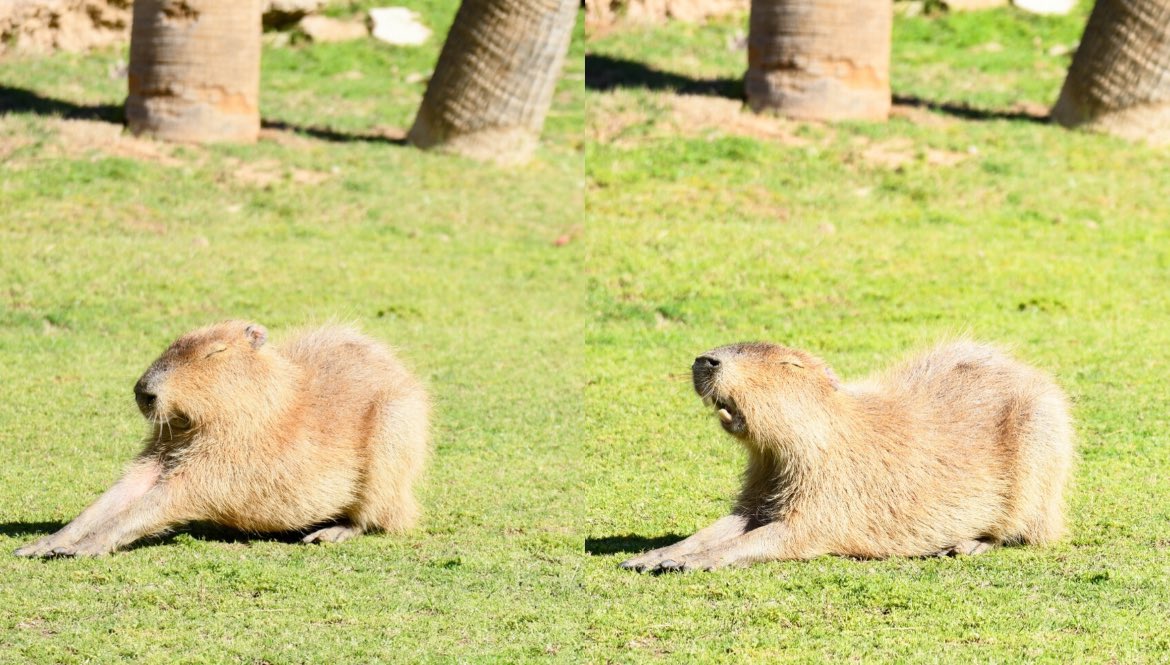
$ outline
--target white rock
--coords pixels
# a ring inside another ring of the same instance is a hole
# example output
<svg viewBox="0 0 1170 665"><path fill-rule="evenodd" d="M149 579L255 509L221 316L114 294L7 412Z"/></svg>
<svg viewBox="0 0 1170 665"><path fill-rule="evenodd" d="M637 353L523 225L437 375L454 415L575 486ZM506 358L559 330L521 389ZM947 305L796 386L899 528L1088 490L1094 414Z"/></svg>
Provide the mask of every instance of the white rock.
<svg viewBox="0 0 1170 665"><path fill-rule="evenodd" d="M323 16L305 16L298 24L299 29L312 41L319 43L348 41L367 37L368 32L367 28L363 22L344 21Z"/></svg>
<svg viewBox="0 0 1170 665"><path fill-rule="evenodd" d="M1013 0L1013 4L1020 9L1032 13L1046 15L1066 15L1076 6L1076 0Z"/></svg>
<svg viewBox="0 0 1170 665"><path fill-rule="evenodd" d="M425 43L431 34L431 30L423 25L418 14L412 10L402 7L389 7L369 9L369 16L372 26L371 32L374 38L390 44L404 46L416 46Z"/></svg>
<svg viewBox="0 0 1170 665"><path fill-rule="evenodd" d="M949 10L954 11L974 11L994 8L1009 5L1008 0L944 0L944 3Z"/></svg>

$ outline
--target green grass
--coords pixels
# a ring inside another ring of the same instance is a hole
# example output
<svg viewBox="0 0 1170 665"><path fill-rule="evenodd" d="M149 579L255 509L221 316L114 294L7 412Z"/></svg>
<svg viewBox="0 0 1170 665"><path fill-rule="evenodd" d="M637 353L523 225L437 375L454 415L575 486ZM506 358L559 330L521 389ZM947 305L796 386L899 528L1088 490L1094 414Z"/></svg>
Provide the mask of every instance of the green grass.
<svg viewBox="0 0 1170 665"><path fill-rule="evenodd" d="M696 82L739 79L745 53L726 48L745 24L741 16L699 26L623 27L587 43L589 55L640 64L684 81L655 90L632 84L589 93L586 208L588 299L585 401L588 445L585 592L591 600L588 654L620 661L751 662L1168 662L1170 653L1164 618L1170 615L1170 434L1165 385L1170 359L1170 153L1099 136L1072 132L1013 115L1016 104L1052 104L1069 58L1047 55L1052 44L1076 42L1089 5L1067 18L1034 18L1009 10L896 21L893 86L898 95L989 112L975 120L939 110L904 113L883 124L802 125L773 120L777 140L737 128L736 104L726 103L727 122L696 123L676 117L676 89L703 90ZM1075 401L1081 461L1070 497L1071 538L1047 548L1010 548L967 559L866 561L829 557L702 574L645 577L616 568L630 554L689 533L727 513L745 457L691 392L688 366L697 353L722 343L761 338L805 348L824 356L844 379L864 376L941 337L963 331L1013 347L1018 355L1052 372ZM873 156L875 148L900 153L897 165ZM988 53L972 47L993 41L1004 47Z"/></svg>
<svg viewBox="0 0 1170 665"><path fill-rule="evenodd" d="M430 386L435 400L434 455L420 494L426 513L421 527L404 537L368 536L337 546L308 547L197 527L101 560L30 561L0 555L0 663L208 662L281 663L478 660L521 661L580 651L585 606L565 601L580 595L584 508L576 469L582 465L583 243L553 244L564 233L577 234L582 211L583 35L580 29L537 156L531 165L507 171L374 140L381 127L408 127L424 85L404 83L407 73L430 71L456 4L444 0L419 7L437 32L430 45L414 51L364 43L265 50L262 112L267 120L329 129L352 140L324 140L285 130L250 147L146 148L127 137L84 145L62 134L79 125L29 111L0 117L0 552L8 552L71 519L115 479L145 430L129 390L139 374L170 341L189 328L232 316L266 323L275 338L290 327L334 317L358 321L368 333L394 344ZM0 62L2 95L41 98L33 105L91 117L121 103L125 82L107 75L126 55L125 50Z"/></svg>
<svg viewBox="0 0 1170 665"><path fill-rule="evenodd" d="M111 138L99 119L115 113L126 82L109 76L126 52L0 61L0 94L36 108L0 120L0 553L59 527L113 481L144 430L129 393L138 374L179 332L223 317L251 317L279 332L307 321L341 317L396 345L431 387L437 403L434 456L422 492L426 520L406 537L367 536L338 546L308 547L203 528L188 529L97 560L29 561L0 556L0 663L562 661L1166 662L1170 657L1164 617L1170 614L1170 431L1163 388L1170 361L1170 154L1030 121L1017 110L1053 102L1069 57L1049 52L1076 41L1089 6L1065 18L1033 18L1011 10L897 20L893 90L941 109L904 110L888 123L823 125L751 120L711 91L735 94L745 53L728 48L746 23L741 15L702 26L622 27L586 45L580 25L536 161L513 171L415 151L379 140L409 126L431 66L456 3L436 0L416 5L438 37L418 51L366 43L266 48L262 108L266 121L331 132L274 131L254 147L171 148ZM1009 548L965 559L863 562L830 557L712 573L650 577L616 568L628 555L688 533L727 512L743 457L691 393L688 368L695 353L737 339L771 339L816 351L847 380L883 367L916 347L958 330L1014 346L1018 354L1052 372L1075 400L1082 460L1070 498L1071 538L1050 548ZM584 52L658 71L657 89L582 90ZM717 116L698 120L679 109L698 102ZM61 123L44 111L78 114L89 123ZM344 16L370 4L354 3L330 11Z"/></svg>

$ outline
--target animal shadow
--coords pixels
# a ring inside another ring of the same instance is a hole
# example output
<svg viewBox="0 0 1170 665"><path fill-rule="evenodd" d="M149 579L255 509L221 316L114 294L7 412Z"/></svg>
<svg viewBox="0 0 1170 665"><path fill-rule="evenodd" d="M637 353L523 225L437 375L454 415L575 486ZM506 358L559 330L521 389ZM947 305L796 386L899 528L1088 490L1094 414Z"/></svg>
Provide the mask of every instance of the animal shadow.
<svg viewBox="0 0 1170 665"><path fill-rule="evenodd" d="M54 533L65 526L67 522L54 521L49 522L8 522L0 523L0 536L29 539Z"/></svg>
<svg viewBox="0 0 1170 665"><path fill-rule="evenodd" d="M323 523L298 531L267 533L252 533L217 525L212 523L195 522L162 533L144 537L118 551L126 551L173 544L179 536L186 535L197 540L230 544L249 544L255 542L276 542L288 544L298 544L305 535L333 523ZM56 521L30 522L8 522L0 523L0 537L11 537L18 540L30 542L39 538L56 532L66 526L67 522Z"/></svg>
<svg viewBox="0 0 1170 665"><path fill-rule="evenodd" d="M329 522L311 526L303 530L282 532L249 532L208 522L192 522L165 532L144 537L120 550L127 551L148 547L171 545L181 536L185 535L199 541L229 544L241 544L246 545L258 542L274 542L292 545L298 544L305 535L325 526L330 526L334 522Z"/></svg>
<svg viewBox="0 0 1170 665"><path fill-rule="evenodd" d="M655 537L649 537L632 534L619 535L596 538L585 538L585 551L592 555L608 555L620 553L636 554L670 545L683 540L685 536L673 533Z"/></svg>

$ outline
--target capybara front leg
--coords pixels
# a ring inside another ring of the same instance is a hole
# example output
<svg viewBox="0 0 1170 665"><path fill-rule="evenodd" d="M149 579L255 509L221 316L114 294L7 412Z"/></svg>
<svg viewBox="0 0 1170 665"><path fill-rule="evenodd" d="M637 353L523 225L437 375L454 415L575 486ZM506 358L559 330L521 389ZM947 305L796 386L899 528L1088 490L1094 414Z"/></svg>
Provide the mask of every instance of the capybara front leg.
<svg viewBox="0 0 1170 665"><path fill-rule="evenodd" d="M162 472L161 464L153 460L139 460L134 462L121 479L71 522L57 532L17 549L15 555L28 557L54 556L57 549L68 549L92 535L94 530L123 512L139 501L157 484Z"/></svg>
<svg viewBox="0 0 1170 665"><path fill-rule="evenodd" d="M733 514L720 519L689 537L672 545L652 550L630 559L620 564L622 568L640 571L651 570L658 566L662 561L683 556L695 552L706 550L728 540L741 536L749 527L750 520L745 516Z"/></svg>
<svg viewBox="0 0 1170 665"><path fill-rule="evenodd" d="M714 570L731 566L743 566L772 560L807 558L815 554L799 545L788 526L781 522L771 522L708 549L669 558L658 563L651 571L656 573L698 570Z"/></svg>
<svg viewBox="0 0 1170 665"><path fill-rule="evenodd" d="M110 553L145 536L160 532L178 521L174 516L174 507L185 504L176 494L182 485L180 480L168 479L157 483L138 499L132 502L123 510L91 529L88 534L73 544L54 547L49 556L95 556Z"/></svg>

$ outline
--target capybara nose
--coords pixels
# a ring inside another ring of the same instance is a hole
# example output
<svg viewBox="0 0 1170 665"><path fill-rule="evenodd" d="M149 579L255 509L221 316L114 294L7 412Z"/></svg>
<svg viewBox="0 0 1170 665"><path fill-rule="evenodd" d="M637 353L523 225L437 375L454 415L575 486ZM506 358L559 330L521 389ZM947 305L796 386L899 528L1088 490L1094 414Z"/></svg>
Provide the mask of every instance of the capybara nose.
<svg viewBox="0 0 1170 665"><path fill-rule="evenodd" d="M134 387L135 399L140 409L143 413L148 415L153 411L157 398L155 394L148 391L144 383L140 380Z"/></svg>
<svg viewBox="0 0 1170 665"><path fill-rule="evenodd" d="M718 359L711 356L704 355L696 358L692 367L693 371L705 370L710 371L719 367L720 363Z"/></svg>
<svg viewBox="0 0 1170 665"><path fill-rule="evenodd" d="M704 355L696 358L692 366L692 371L693 387L698 394L705 396L709 392L711 382L720 365L720 360L708 355Z"/></svg>

